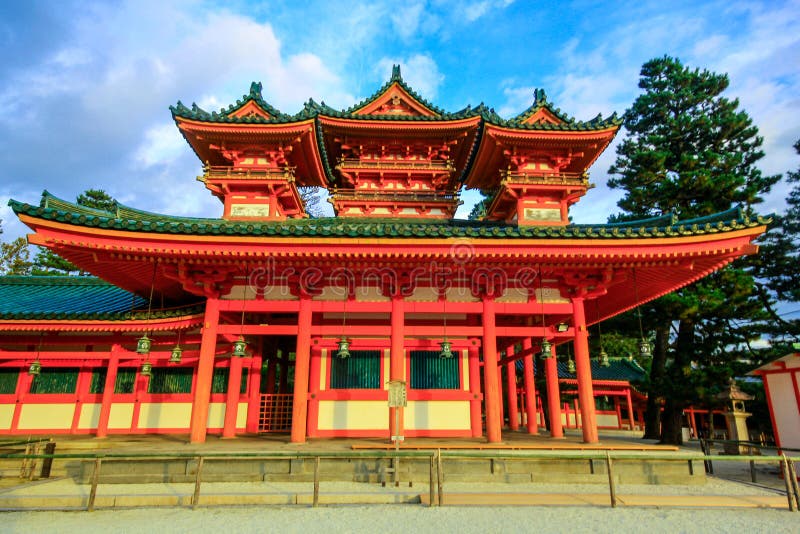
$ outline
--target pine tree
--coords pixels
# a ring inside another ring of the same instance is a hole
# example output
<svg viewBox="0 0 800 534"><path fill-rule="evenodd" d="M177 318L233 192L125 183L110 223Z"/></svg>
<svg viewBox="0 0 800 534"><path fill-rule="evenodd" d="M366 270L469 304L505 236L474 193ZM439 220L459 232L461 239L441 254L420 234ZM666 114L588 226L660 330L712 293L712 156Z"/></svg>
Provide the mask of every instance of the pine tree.
<svg viewBox="0 0 800 534"><path fill-rule="evenodd" d="M28 260L30 255L27 242L24 237L20 237L9 243L0 243L0 275L25 275L30 274L31 268L31 262Z"/></svg>
<svg viewBox="0 0 800 534"><path fill-rule="evenodd" d="M685 67L678 59L665 56L647 62L642 67L639 87L644 90L625 114L624 125L628 134L617 150L617 158L609 172L615 176L609 182L610 187L623 189L625 194L618 204L625 212L617 218L632 219L673 213L682 219L706 216L740 204L747 209L761 201L761 197L780 177L764 177L755 164L763 155L761 138L747 113L738 109L738 102L721 96L729 84L727 76ZM646 307L645 314L655 332L655 348L650 372L648 413L645 437L659 437L659 410L656 399L664 398L664 411L660 423L661 442L679 444L681 440L681 421L683 409L692 402L700 402L709 395L709 387L732 371L726 357L726 344L746 341L747 331L733 327L740 321L759 317L763 309L754 303L754 285L752 277L739 266L733 266L665 297Z"/></svg>

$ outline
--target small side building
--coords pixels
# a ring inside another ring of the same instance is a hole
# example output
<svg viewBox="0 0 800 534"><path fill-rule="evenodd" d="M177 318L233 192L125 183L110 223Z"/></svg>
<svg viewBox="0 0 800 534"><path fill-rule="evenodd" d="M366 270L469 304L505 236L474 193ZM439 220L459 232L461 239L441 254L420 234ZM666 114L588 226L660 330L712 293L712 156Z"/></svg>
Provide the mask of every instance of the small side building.
<svg viewBox="0 0 800 534"><path fill-rule="evenodd" d="M794 344L794 351L754 370L749 374L761 377L763 382L776 443L778 447L800 449L800 344Z"/></svg>

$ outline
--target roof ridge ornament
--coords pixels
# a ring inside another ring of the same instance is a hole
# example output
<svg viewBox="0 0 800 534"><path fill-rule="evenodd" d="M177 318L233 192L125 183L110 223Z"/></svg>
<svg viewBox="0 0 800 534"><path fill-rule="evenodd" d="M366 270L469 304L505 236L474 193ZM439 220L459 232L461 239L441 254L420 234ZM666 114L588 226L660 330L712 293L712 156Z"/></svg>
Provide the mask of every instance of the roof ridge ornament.
<svg viewBox="0 0 800 534"><path fill-rule="evenodd" d="M390 80L391 81L398 81L402 82L403 80L401 74L401 69L400 64L393 64L392 69L392 74Z"/></svg>

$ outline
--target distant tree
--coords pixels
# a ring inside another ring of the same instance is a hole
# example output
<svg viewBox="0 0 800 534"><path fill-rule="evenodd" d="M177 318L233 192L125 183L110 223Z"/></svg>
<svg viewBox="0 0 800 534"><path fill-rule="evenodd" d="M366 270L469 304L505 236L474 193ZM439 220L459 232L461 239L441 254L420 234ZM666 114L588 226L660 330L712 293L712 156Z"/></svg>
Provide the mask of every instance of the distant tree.
<svg viewBox="0 0 800 534"><path fill-rule="evenodd" d="M318 187L305 186L299 188L300 195L303 202L306 213L312 218L317 218L323 216L323 210L320 204L320 192Z"/></svg>
<svg viewBox="0 0 800 534"><path fill-rule="evenodd" d="M115 200L103 190L90 189L77 196L76 200L79 205L114 213L116 210L117 204Z"/></svg>
<svg viewBox="0 0 800 534"><path fill-rule="evenodd" d="M737 204L747 208L761 201L761 195L767 192L780 176L764 177L755 164L763 155L761 138L747 113L738 109L738 102L721 96L729 84L727 76L685 67L678 59L665 56L647 62L642 67L639 87L644 90L625 114L624 125L628 133L617 149L617 158L609 172L615 176L609 182L610 187L623 189L626 193L617 205L625 211L621 218L632 219L673 213L682 219L699 217L726 210ZM663 443L681 444L682 411L687 405L707 397L709 385L726 381L731 369L726 350L731 343L747 341L748 330L733 328L738 322L756 319L763 309L753 303L754 285L752 277L739 266L726 269L667 296L644 308L656 337L648 389L649 401L645 437L659 437ZM663 398L663 417L657 404Z"/></svg>
<svg viewBox="0 0 800 534"><path fill-rule="evenodd" d="M800 318L784 318L778 312L775 302L800 302L800 168L796 171L791 171L786 174L786 181L793 186L786 200L788 208L785 213L776 216L771 229L759 241L760 253L750 259L756 281L757 293L769 315L769 319L764 326L767 334L771 338L774 351L770 356L779 356L790 350L789 343L800 341ZM800 155L800 140L794 144L795 151Z"/></svg>
<svg viewBox="0 0 800 534"><path fill-rule="evenodd" d="M88 273L82 270L50 249L46 248L40 247L33 261L31 274L38 275L64 276L87 275ZM89 189L77 196L76 200L79 205L110 212L115 214L117 204L115 200L103 190Z"/></svg>
<svg viewBox="0 0 800 534"><path fill-rule="evenodd" d="M27 242L24 237L20 237L9 243L0 243L0 275L25 275L30 274L31 268L31 263L29 260L30 255Z"/></svg>

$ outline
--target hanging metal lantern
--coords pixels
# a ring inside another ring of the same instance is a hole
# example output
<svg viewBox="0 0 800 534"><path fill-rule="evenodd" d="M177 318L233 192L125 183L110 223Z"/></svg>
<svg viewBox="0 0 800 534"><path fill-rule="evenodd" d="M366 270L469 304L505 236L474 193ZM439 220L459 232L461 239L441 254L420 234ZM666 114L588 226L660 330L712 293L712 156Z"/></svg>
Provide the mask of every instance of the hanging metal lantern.
<svg viewBox="0 0 800 534"><path fill-rule="evenodd" d="M37 359L32 362L31 363L28 372L28 374L32 376L36 376L40 375L41 369L41 365L40 361Z"/></svg>
<svg viewBox="0 0 800 534"><path fill-rule="evenodd" d="M645 339L641 339L639 343L639 352L641 356L646 357L652 357L652 348L649 342L648 343Z"/></svg>
<svg viewBox="0 0 800 534"><path fill-rule="evenodd" d="M171 355L169 359L169 363L174 363L176 364L181 362L182 358L182 348L177 344L172 350Z"/></svg>
<svg viewBox="0 0 800 534"><path fill-rule="evenodd" d="M137 344L136 352L139 354L149 354L151 349L152 344L152 340L145 334L140 338L138 339Z"/></svg>
<svg viewBox="0 0 800 534"><path fill-rule="evenodd" d="M548 358L552 357L552 353L551 350L552 346L550 342L546 339L541 342L541 357L544 358Z"/></svg>
<svg viewBox="0 0 800 534"><path fill-rule="evenodd" d="M567 371L571 374L575 374L576 370L574 359L570 358L567 363Z"/></svg>
<svg viewBox="0 0 800 534"><path fill-rule="evenodd" d="M140 375L149 377L152 376L152 364L148 361L146 360L142 363L140 371Z"/></svg>
<svg viewBox="0 0 800 534"><path fill-rule="evenodd" d="M338 350L336 354L338 357L343 359L350 357L350 350L349 352L350 341L342 336L338 343Z"/></svg>
<svg viewBox="0 0 800 534"><path fill-rule="evenodd" d="M604 367L608 367L610 366L610 362L608 354L603 350L601 349L600 353L599 354L599 364Z"/></svg>
<svg viewBox="0 0 800 534"><path fill-rule="evenodd" d="M441 351L439 355L440 358L452 358L453 356L451 344L448 340L443 340L440 344Z"/></svg>
<svg viewBox="0 0 800 534"><path fill-rule="evenodd" d="M246 355L247 343L243 337L244 336L240 336L234 343L233 347L232 356L241 357L245 357Z"/></svg>

